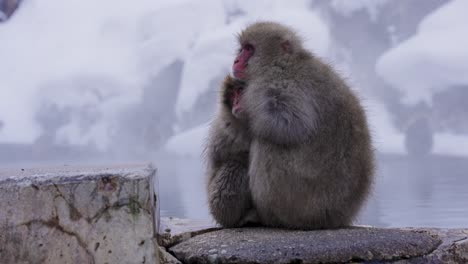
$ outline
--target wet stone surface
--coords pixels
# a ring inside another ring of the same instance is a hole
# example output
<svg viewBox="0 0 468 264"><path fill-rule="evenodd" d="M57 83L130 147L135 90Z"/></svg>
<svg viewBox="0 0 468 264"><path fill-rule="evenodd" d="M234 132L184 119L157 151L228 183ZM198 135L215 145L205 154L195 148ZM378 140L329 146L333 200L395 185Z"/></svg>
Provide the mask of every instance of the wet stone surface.
<svg viewBox="0 0 468 264"><path fill-rule="evenodd" d="M168 249L177 258L184 263L333 263L366 262L378 263L382 261L391 262L405 261L414 258L420 258L433 252L442 242L438 236L427 231L418 230L387 229L355 227L346 229L331 230L301 231L261 228L226 229L207 233L196 236Z"/></svg>
<svg viewBox="0 0 468 264"><path fill-rule="evenodd" d="M153 263L157 261L156 229L158 216L155 200L154 183L155 169L146 165L124 165L120 166L78 167L64 166L53 168L28 169L24 168L0 170L0 263Z"/></svg>

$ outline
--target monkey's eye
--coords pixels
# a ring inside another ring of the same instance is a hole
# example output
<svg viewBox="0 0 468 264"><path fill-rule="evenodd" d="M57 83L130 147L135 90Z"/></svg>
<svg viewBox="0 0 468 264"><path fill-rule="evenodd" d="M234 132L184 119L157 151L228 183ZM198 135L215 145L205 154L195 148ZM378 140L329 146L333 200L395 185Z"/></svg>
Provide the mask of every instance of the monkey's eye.
<svg viewBox="0 0 468 264"><path fill-rule="evenodd" d="M249 51L249 53L254 51L254 49L253 45L249 44L245 44L243 47L243 49L245 49L248 53Z"/></svg>

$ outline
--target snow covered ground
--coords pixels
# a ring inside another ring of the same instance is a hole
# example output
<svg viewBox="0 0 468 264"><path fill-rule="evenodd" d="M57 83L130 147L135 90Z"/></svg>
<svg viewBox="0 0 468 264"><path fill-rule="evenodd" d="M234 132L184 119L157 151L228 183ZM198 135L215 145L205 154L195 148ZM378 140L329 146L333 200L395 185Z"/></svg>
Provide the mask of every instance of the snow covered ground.
<svg viewBox="0 0 468 264"><path fill-rule="evenodd" d="M468 54L467 50L468 44L468 18L465 13L468 8L468 1L460 0L454 0L446 4L423 19L420 24L417 33L413 36L382 55L376 66L377 72L390 84L401 91L404 95L403 100L409 104L424 100L430 104L432 94L446 89L451 85L468 84ZM447 133L435 134L433 153L439 154L468 156L468 135L454 135Z"/></svg>
<svg viewBox="0 0 468 264"><path fill-rule="evenodd" d="M420 24L417 33L407 40L382 55L376 67L378 73L389 83L403 92L407 102L415 102L419 100L425 100L430 102L430 98L433 93L447 88L447 86L455 84L468 84L468 54L467 50L468 44L468 17L465 12L468 8L468 1L462 0L454 0L446 4L426 17Z"/></svg>
<svg viewBox="0 0 468 264"><path fill-rule="evenodd" d="M6 23L0 25L0 119L6 124L0 132L0 141L13 142L32 142L40 132L34 119L34 115L41 100L50 96L47 92L43 93L44 85L59 80L70 80L83 76L90 76L109 79L120 84L123 90L112 87L99 87L100 90L111 90L123 98L134 98L139 95L137 87L141 84L143 77L139 70L138 60L139 34L138 28L141 18L160 7L152 1L145 1L140 5L132 5L125 1L65 1L55 0L47 1L25 0L14 16ZM59 101L63 103L77 104L84 99L70 91L74 87L67 86L62 87L64 95ZM98 135L80 134L84 137L93 137Z"/></svg>

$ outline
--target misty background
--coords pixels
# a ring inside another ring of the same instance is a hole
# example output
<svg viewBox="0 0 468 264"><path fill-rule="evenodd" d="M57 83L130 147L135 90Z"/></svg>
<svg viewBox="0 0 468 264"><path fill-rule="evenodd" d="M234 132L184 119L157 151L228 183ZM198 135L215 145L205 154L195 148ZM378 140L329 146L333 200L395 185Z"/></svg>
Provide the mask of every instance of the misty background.
<svg viewBox="0 0 468 264"><path fill-rule="evenodd" d="M249 23L260 20L272 20L290 25L304 37L306 47L335 67L359 95L367 112L378 161L377 174L373 192L357 223L381 226L411 226L466 227L468 223L468 91L468 0L307 0L288 1L210 0L144 0L133 2L118 0L0 0L0 167L41 166L68 164L153 162L158 169L161 215L209 220L204 187L202 152L208 124L216 112L217 92L220 82L230 69L236 50L236 34Z"/></svg>

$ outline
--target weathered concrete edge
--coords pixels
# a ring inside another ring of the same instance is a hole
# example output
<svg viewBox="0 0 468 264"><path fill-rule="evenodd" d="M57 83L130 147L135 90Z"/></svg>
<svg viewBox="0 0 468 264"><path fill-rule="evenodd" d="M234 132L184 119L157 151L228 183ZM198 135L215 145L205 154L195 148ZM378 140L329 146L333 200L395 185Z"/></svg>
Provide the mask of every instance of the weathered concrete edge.
<svg viewBox="0 0 468 264"><path fill-rule="evenodd" d="M148 163L142 170L148 172L149 174L150 190L149 190L151 195L152 194L150 198L151 202L153 205L153 210L151 211L151 215L153 219L153 234L152 234L155 244L158 245L157 237L160 224L160 206L158 196L158 192L159 190L154 188L158 188L159 185L157 175L157 169L152 163ZM131 177L134 177L133 173ZM136 177L134 178L138 178L140 177ZM157 249L156 252L158 252Z"/></svg>
<svg viewBox="0 0 468 264"><path fill-rule="evenodd" d="M45 185L71 183L77 183L87 181L91 181L102 178L116 176L118 175L124 179L134 180L143 179L149 175L153 178L152 181L156 181L155 177L157 170L153 164L149 163L143 164L134 164L126 166L122 165L121 167L104 166L100 167L90 166L83 167L77 166L69 166L50 168L43 168L37 172L33 172L37 169L12 169L8 170L8 176L4 175L0 175L0 186L10 186ZM48 170L55 170L52 172L46 170Z"/></svg>

